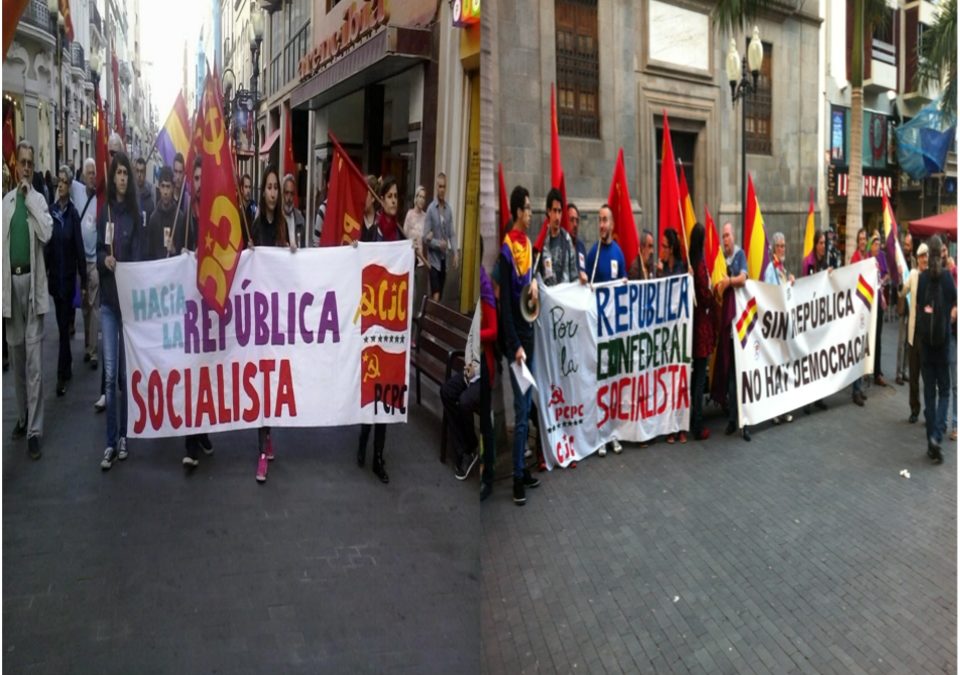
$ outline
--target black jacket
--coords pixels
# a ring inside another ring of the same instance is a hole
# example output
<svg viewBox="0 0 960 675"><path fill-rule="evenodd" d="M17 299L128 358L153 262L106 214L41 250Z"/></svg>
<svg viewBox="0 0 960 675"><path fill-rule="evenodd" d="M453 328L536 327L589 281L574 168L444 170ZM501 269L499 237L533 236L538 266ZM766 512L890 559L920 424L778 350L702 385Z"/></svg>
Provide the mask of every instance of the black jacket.
<svg viewBox="0 0 960 675"><path fill-rule="evenodd" d="M62 301L72 301L76 292L76 281L79 276L82 289L86 289L86 262L79 214L69 198L63 208L59 202L54 203L50 210L53 221L52 234L44 249L45 262L48 276L48 286L51 296Z"/></svg>
<svg viewBox="0 0 960 675"><path fill-rule="evenodd" d="M129 213L124 203L113 202L102 210L97 225L97 265L99 274L101 303L119 311L118 294L114 272L106 267L105 260L111 253L111 247L105 243L106 222L109 214L114 223L114 228L112 254L118 262L135 262L141 260L141 240L143 229L139 221L140 217L139 212Z"/></svg>
<svg viewBox="0 0 960 675"><path fill-rule="evenodd" d="M141 248L142 260L155 260L167 257L167 251L164 245L164 228L169 227L173 233L175 227L183 233L184 227L184 220L182 212L177 213L176 204L172 203L169 208L165 209L159 204L150 216L144 235ZM174 226L175 217L177 222ZM180 239L182 240L182 233Z"/></svg>

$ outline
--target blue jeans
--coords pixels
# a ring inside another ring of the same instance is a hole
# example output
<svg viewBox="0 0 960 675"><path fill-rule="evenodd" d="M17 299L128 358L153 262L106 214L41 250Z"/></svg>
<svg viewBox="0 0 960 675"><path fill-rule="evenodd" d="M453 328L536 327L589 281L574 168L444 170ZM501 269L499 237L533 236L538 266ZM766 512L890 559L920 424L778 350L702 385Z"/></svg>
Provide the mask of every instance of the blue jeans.
<svg viewBox="0 0 960 675"><path fill-rule="evenodd" d="M124 345L122 333L122 322L118 310L105 304L101 306L101 328L103 336L103 365L105 381L106 412L107 416L106 439L108 447L117 448L118 437L126 437L127 421L127 402L125 394L125 366ZM120 395L118 400L118 390Z"/></svg>
<svg viewBox="0 0 960 675"><path fill-rule="evenodd" d="M524 457L529 430L529 420L533 388L528 388L525 394L521 394L520 389L512 368L510 368L510 375L513 392L515 420L513 456L513 472L515 478L522 478L525 467ZM532 351L527 353L527 366L531 373L535 372Z"/></svg>
<svg viewBox="0 0 960 675"><path fill-rule="evenodd" d="M950 376L949 371L946 365L947 355L942 353L941 358L931 359L924 359L921 369L924 388L924 413L928 440L935 440L938 444L942 441L946 424L949 400Z"/></svg>

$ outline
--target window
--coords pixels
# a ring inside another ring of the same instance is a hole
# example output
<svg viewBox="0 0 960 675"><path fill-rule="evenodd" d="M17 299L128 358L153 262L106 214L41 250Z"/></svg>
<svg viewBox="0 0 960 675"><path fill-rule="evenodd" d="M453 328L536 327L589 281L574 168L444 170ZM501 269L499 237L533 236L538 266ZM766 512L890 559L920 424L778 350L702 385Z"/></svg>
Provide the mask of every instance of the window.
<svg viewBox="0 0 960 675"><path fill-rule="evenodd" d="M748 153L772 155L771 129L772 107L772 45L763 41L764 55L756 91L748 96L740 103L746 105L746 149Z"/></svg>
<svg viewBox="0 0 960 675"><path fill-rule="evenodd" d="M556 0L557 109L559 134L591 138L599 138L599 77L597 0Z"/></svg>

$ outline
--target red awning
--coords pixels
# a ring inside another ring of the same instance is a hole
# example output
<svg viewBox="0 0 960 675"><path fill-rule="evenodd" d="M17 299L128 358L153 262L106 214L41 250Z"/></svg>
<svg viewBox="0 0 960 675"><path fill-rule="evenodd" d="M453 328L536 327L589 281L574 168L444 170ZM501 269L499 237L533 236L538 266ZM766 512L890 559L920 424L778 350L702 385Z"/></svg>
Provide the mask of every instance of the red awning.
<svg viewBox="0 0 960 675"><path fill-rule="evenodd" d="M944 234L952 240L957 242L957 209L951 211L927 217L922 219L910 221L909 226L909 232L914 236L925 238L934 235Z"/></svg>
<svg viewBox="0 0 960 675"><path fill-rule="evenodd" d="M260 155L268 154L273 146L277 141L282 131L278 128L270 133L265 140L260 149Z"/></svg>

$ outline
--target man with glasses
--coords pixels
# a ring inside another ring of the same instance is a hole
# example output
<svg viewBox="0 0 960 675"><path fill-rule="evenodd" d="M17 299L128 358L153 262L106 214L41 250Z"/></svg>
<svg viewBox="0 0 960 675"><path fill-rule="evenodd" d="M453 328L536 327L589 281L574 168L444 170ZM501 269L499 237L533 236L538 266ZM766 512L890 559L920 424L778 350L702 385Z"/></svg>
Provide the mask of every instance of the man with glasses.
<svg viewBox="0 0 960 675"><path fill-rule="evenodd" d="M53 222L44 197L33 188L34 164L34 148L29 141L21 140L16 147L18 186L4 196L2 210L2 240L4 244L2 270L2 312L11 368L14 374L17 419L13 432L13 439L27 436L29 457L36 460L41 457L40 442L43 426L43 401L41 361L43 337L43 320L48 308L47 279L43 247L51 238Z"/></svg>
<svg viewBox="0 0 960 675"><path fill-rule="evenodd" d="M305 220L301 212L296 208L294 203L296 194L296 180L292 174L286 174L283 179L282 186L283 212L287 224L288 232L288 240L295 242L296 247L305 247Z"/></svg>
<svg viewBox="0 0 960 675"><path fill-rule="evenodd" d="M585 281L586 275L578 269L576 250L572 238L568 232L561 227L563 208L561 195L558 189L554 187L549 192L546 199L546 208L548 220L547 226L549 230L545 239L540 266L540 272L546 285L551 286L561 283L576 281L582 274Z"/></svg>

